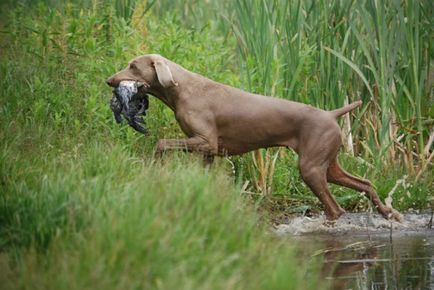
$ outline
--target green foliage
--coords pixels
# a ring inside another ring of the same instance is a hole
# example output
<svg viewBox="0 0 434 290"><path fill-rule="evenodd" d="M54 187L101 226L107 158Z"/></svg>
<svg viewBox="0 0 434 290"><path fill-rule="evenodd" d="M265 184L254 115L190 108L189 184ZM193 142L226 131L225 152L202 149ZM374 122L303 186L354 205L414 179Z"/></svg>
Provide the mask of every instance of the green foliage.
<svg viewBox="0 0 434 290"><path fill-rule="evenodd" d="M28 288L58 289L66 287L70 289L98 288L105 289L156 287L163 289L227 289L261 289L268 287L278 289L282 286L297 290L299 284L314 289L314 282L307 286L302 276L305 269L295 266L295 259L285 242L264 234L265 228L258 225L258 216L234 187L230 178L220 170L204 170L197 159L192 160L185 156L181 159L168 160L165 165L153 163L149 160L136 157L119 145L113 146L92 141L86 148L81 148L74 154L41 158L39 154L30 156L29 164L19 164L13 168L2 168L2 177L7 173L13 173L6 182L7 193L3 194L0 201L0 246L4 249L26 247L20 251L19 263L10 263L1 271L14 273L2 279L3 289ZM10 142L15 149L2 153L2 165L20 151L18 144ZM3 255L1 259L13 259L12 255ZM40 178L35 171L43 167Z"/></svg>
<svg viewBox="0 0 434 290"><path fill-rule="evenodd" d="M282 97L311 104L328 109L342 106L348 97L350 101L360 99L364 101L365 109L358 113L354 125L356 140L355 151L367 157L377 159L377 165L401 162L411 171L415 165L421 171L429 155L423 149L427 142L433 120L429 112L432 105L430 98L432 87L432 60L433 50L431 38L432 32L432 5L427 1L333 1L254 1L238 0L233 3L235 14L233 24L241 58L245 85L248 89L264 94ZM417 156L417 160L409 161L409 154ZM366 139L376 141L369 144Z"/></svg>
<svg viewBox="0 0 434 290"><path fill-rule="evenodd" d="M364 108L355 113L355 118L342 118L341 122L346 129L344 140L348 151L364 158L366 162L374 164L369 170L352 169L352 173L368 177L376 184L383 184L378 189L383 198L394 187L396 180L408 175L414 187L410 189L403 187L395 193L401 201L394 206L406 208L410 203L423 207L427 206L432 190L433 174L426 169L432 166L432 146L429 142L433 119L430 114L433 79L432 59L433 53L432 40L432 6L426 1L333 1L256 1L238 0L232 2L233 20L231 24L237 39L241 65L242 84L247 90L311 104L326 109L344 106L345 101L364 100ZM252 161L245 164L252 169L243 171L247 180L263 180L259 183L254 181L252 188L266 195L271 191L281 193L290 191L287 186L288 178L280 181L281 164L292 163L279 161L271 166L255 166L274 159L275 151L261 150L250 157ZM422 183L414 176L419 176L425 171L426 180ZM305 191L301 186L294 185L300 193ZM349 155L342 163L352 162ZM397 166L407 169L389 170ZM344 190L344 195L351 196L351 192ZM417 192L417 198L410 192ZM357 198L351 198L352 204Z"/></svg>

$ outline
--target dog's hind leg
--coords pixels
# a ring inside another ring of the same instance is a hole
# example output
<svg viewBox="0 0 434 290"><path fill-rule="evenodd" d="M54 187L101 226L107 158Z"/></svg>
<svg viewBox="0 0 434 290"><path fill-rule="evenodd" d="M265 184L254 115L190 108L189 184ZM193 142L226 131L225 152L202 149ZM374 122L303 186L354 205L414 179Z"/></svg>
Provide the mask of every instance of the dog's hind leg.
<svg viewBox="0 0 434 290"><path fill-rule="evenodd" d="M390 219L394 219L398 221L402 221L401 215L396 211L384 205L370 182L368 181L351 175L341 168L336 158L330 163L330 165L327 170L327 181L332 183L350 188L367 194L380 214L382 214L385 218Z"/></svg>
<svg viewBox="0 0 434 290"><path fill-rule="evenodd" d="M317 165L301 157L299 163L299 167L302 178L312 191L319 199L323 203L325 207L325 212L327 220L331 220L332 221L338 219L341 215L345 213L345 210L339 206L331 194L329 190L327 182L326 173L327 166L323 165Z"/></svg>

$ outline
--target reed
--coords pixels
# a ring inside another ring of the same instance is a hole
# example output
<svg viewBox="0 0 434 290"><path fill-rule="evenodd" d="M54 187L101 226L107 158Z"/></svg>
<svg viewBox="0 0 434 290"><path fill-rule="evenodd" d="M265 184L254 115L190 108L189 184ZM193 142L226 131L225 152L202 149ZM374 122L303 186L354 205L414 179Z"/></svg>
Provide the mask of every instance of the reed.
<svg viewBox="0 0 434 290"><path fill-rule="evenodd" d="M426 146L433 120L429 112L432 105L430 98L432 87L432 45L430 40L432 7L428 1L334 1L253 1L238 0L234 4L235 17L232 24L237 38L244 82L246 88L265 94L301 101L329 109L343 105L346 97L350 100L364 99L364 109L355 114L356 119L352 122L356 153L375 160L385 166L397 163L404 164L410 172L415 167L422 167L427 157L422 148Z"/></svg>

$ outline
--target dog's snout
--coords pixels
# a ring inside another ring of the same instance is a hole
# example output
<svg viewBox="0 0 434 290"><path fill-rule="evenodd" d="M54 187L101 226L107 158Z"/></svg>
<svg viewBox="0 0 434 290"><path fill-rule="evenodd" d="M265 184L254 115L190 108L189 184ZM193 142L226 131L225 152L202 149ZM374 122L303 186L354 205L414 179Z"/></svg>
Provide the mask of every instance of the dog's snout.
<svg viewBox="0 0 434 290"><path fill-rule="evenodd" d="M106 81L107 85L114 87L114 82L112 77L108 78Z"/></svg>

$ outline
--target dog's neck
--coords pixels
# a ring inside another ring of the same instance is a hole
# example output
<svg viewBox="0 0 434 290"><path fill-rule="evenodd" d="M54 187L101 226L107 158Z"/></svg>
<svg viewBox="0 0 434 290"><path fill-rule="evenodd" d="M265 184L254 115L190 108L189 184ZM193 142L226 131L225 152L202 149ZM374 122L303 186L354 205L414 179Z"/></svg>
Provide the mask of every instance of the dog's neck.
<svg viewBox="0 0 434 290"><path fill-rule="evenodd" d="M164 89L163 88L159 89L155 89L150 92L151 94L160 100L171 109L172 109L172 111L176 112L177 104L179 99L178 95L179 95L176 89L168 88Z"/></svg>
<svg viewBox="0 0 434 290"><path fill-rule="evenodd" d="M178 84L167 88L160 87L154 88L150 93L155 96L175 112L177 108L180 101L194 96L196 92L191 92L189 87L194 87L189 85L190 82L194 82L195 78L197 79L197 75L191 72L176 64L170 62L169 65L171 69L174 79Z"/></svg>

